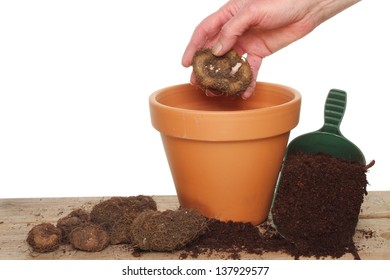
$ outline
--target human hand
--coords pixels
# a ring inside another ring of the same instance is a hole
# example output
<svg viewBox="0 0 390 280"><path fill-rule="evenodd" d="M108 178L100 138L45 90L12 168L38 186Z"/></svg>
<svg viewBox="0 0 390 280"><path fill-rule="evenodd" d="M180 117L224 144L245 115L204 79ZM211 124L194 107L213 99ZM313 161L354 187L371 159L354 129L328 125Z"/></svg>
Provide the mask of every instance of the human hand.
<svg viewBox="0 0 390 280"><path fill-rule="evenodd" d="M191 66L193 56L199 48L212 48L213 54L219 56L224 54L233 48L241 55L246 54L246 58L252 69L253 76L250 86L240 95L244 99L250 98L254 91L259 70L263 58L283 48L306 35L323 22L359 0L303 0L299 1L291 0L230 0L216 12L208 16L196 27L182 58L182 64L186 67ZM191 75L191 83L196 84L195 76ZM214 95L210 92L205 93L209 95Z"/></svg>

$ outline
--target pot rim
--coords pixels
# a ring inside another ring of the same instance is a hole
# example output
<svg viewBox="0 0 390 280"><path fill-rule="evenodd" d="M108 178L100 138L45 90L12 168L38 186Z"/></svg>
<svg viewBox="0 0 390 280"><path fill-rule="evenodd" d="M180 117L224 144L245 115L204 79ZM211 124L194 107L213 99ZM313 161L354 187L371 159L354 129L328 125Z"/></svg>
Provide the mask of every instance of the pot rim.
<svg viewBox="0 0 390 280"><path fill-rule="evenodd" d="M191 91L204 93L196 86L189 84L182 84L166 87L156 91L150 95L149 102L152 125L161 133L173 137L196 140L215 141L238 141L265 138L287 133L298 124L300 111L301 99L300 93L296 90L290 87L273 83L261 82L257 82L254 95L246 101L242 100L238 101L244 103L258 100L261 94L267 94L270 96L282 96L287 101L275 105L258 108L254 108L230 111L228 110L218 110L188 109L176 107L164 104L160 102L163 98Z"/></svg>

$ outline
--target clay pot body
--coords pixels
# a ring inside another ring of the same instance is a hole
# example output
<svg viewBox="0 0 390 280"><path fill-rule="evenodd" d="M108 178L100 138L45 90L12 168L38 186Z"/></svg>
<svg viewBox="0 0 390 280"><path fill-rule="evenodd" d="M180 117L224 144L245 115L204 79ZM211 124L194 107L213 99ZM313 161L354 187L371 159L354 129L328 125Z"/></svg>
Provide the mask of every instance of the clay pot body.
<svg viewBox="0 0 390 280"><path fill-rule="evenodd" d="M152 124L160 132L168 161L175 185L180 205L185 208L191 208L197 210L205 216L225 221L231 220L258 224L267 219L275 188L291 129L298 125L301 100L301 96L296 90L282 85L258 82L253 96L247 100L243 100L239 97L208 97L198 88L189 84L178 85L158 90L151 95L149 100Z"/></svg>

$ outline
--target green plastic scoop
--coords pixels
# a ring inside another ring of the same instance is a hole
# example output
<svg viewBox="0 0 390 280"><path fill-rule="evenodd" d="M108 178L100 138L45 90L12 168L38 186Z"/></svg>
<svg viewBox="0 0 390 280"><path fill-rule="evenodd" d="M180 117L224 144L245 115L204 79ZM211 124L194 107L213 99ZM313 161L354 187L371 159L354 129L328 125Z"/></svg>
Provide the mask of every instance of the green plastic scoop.
<svg viewBox="0 0 390 280"><path fill-rule="evenodd" d="M366 161L364 156L360 149L354 144L342 135L339 128L345 111L347 99L347 93L344 91L336 89L331 89L328 94L325 105L324 116L324 124L322 128L316 131L299 136L290 142L287 148L286 156L290 153L299 151L314 154L321 152L329 154L334 157L360 163L365 165Z"/></svg>

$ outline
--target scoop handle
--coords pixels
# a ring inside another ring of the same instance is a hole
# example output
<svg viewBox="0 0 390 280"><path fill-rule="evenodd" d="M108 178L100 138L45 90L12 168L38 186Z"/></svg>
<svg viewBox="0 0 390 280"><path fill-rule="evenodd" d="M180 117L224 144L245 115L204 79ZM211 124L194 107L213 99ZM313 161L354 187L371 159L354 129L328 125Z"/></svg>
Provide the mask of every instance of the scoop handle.
<svg viewBox="0 0 390 280"><path fill-rule="evenodd" d="M343 118L346 107L347 99L347 92L337 89L331 89L328 94L325 104L324 113L324 124L320 131L337 135L342 136L340 129L340 125Z"/></svg>

